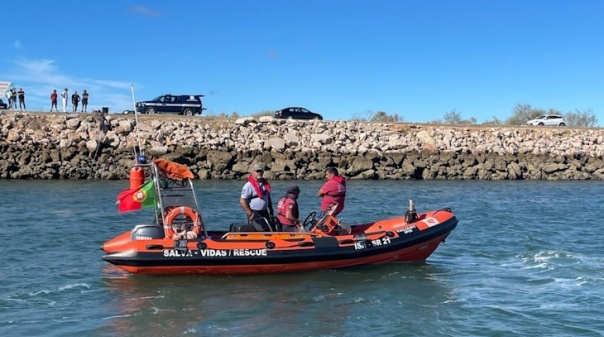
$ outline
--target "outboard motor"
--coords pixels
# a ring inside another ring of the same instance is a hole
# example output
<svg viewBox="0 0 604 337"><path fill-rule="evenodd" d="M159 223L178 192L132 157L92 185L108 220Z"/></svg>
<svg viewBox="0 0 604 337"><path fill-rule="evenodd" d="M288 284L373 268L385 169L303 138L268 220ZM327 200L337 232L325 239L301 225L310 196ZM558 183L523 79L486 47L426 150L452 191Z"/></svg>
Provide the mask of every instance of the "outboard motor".
<svg viewBox="0 0 604 337"><path fill-rule="evenodd" d="M417 215L415 207L415 202L411 199L409 199L409 205L408 209L405 214L405 219L407 223L412 223L416 221L417 219Z"/></svg>
<svg viewBox="0 0 604 337"><path fill-rule="evenodd" d="M161 239L165 236L163 227L156 225L151 225L141 224L135 226L131 233L131 240L146 240Z"/></svg>

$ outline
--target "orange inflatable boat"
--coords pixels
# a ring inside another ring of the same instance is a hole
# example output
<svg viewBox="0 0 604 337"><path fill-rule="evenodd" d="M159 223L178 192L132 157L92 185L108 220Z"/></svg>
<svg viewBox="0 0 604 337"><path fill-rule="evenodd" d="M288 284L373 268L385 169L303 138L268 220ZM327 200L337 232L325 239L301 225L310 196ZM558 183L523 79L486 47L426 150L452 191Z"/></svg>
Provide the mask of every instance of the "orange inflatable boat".
<svg viewBox="0 0 604 337"><path fill-rule="evenodd" d="M372 264L425 261L457 226L458 221L449 208L416 213L414 203L410 201L409 209L398 217L349 226L343 223L331 214L337 205L333 205L321 216L313 212L303 221L304 232L282 232L279 224L273 219L268 219L268 227L261 231L249 224L232 224L228 231L211 231L201 217L191 178L181 172L183 167L155 161L146 167L150 172L150 183L143 185L140 191L132 191L136 201L153 197L154 221L148 224L141 224L104 243L101 248L105 253L104 260L128 272L136 274L256 274L305 271L316 269L331 269ZM174 176L169 171L172 167L179 171ZM131 202L127 197L120 202ZM151 185L155 191L147 190Z"/></svg>

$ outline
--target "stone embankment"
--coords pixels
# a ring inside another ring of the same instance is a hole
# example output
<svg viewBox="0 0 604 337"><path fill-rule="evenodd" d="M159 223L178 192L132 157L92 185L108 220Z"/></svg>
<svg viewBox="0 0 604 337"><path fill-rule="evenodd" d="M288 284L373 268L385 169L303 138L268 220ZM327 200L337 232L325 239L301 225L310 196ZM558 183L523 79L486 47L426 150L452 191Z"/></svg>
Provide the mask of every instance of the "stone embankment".
<svg viewBox="0 0 604 337"><path fill-rule="evenodd" d="M347 179L412 179L441 180L450 179L511 180L527 179L566 180L604 180L604 130L571 128L458 126L440 125L419 125L346 121L301 121L245 118L235 121L202 117L154 116L107 115L111 129L105 133L101 131L97 116L89 114L57 114L0 112L0 179L126 179L134 160L134 148L140 144L150 158L167 158L189 166L198 179L238 179L246 177L252 164L263 163L267 168L266 177L273 179L322 179L325 166L336 166Z"/></svg>

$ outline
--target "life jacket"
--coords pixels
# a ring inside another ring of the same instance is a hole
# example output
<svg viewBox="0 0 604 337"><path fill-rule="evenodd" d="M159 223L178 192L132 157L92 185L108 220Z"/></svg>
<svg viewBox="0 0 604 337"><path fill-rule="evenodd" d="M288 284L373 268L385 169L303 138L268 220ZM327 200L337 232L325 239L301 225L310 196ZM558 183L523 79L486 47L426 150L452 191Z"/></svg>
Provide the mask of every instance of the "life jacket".
<svg viewBox="0 0 604 337"><path fill-rule="evenodd" d="M297 205L297 201L289 194L279 200L277 208L277 213L279 222L284 225L290 225L288 226L294 225L286 216L288 210L291 204L295 205L291 209L293 217L298 218L299 216L299 211Z"/></svg>
<svg viewBox="0 0 604 337"><path fill-rule="evenodd" d="M263 178L261 181L257 182L251 176L247 178L249 183L250 183L256 194L257 195L252 195L249 199L249 200L257 198L263 199L264 197L264 193L268 192L270 194L271 189L270 185L267 180ZM260 183L262 183L262 187L261 188Z"/></svg>

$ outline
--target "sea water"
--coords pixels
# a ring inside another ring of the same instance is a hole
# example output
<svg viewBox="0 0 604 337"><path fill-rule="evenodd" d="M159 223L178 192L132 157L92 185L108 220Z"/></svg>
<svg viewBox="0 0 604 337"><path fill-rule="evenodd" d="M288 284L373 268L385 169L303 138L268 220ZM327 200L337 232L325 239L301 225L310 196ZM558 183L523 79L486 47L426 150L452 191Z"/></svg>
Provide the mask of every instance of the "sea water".
<svg viewBox="0 0 604 337"><path fill-rule="evenodd" d="M602 336L604 332L604 228L601 217L604 200L604 182L590 181L349 181L345 210L341 215L342 220L351 224L403 215L412 198L418 211L450 207L459 220L458 227L426 262L411 264L397 264L286 274L250 276L136 276L127 274L101 260L101 243L141 223L149 222L153 214L145 210L120 215L114 202L118 192L127 187L128 182L60 181L0 181L0 236L2 245L0 271L0 336L380 336ZM195 181L205 224L211 229L226 229L230 223L244 221L245 215L238 202L243 181ZM322 181L272 182L274 203L283 195L288 185L296 184L302 189L299 201L302 217L319 208L320 199L315 195Z"/></svg>

